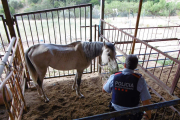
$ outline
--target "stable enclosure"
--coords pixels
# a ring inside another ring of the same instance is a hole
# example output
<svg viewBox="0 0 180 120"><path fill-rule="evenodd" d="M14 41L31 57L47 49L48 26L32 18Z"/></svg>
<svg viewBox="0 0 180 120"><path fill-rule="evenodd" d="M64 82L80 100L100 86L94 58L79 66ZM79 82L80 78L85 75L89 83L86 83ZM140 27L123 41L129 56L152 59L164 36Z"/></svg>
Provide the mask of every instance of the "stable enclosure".
<svg viewBox="0 0 180 120"><path fill-rule="evenodd" d="M68 44L75 41L102 41L102 40L115 43L117 54L117 60L119 65L119 69L122 70L125 58L128 54L135 53L139 59L139 64L136 72L140 73L149 80L147 81L150 92L153 94L153 97L158 97L160 101L153 101L154 104L144 107L135 108L128 111L121 111L118 113L109 113L83 118L81 119L99 119L108 118L115 116L127 114L145 110L153 110L153 119L171 119L175 120L179 119L180 114L179 99L180 95L179 86L180 69L179 52L180 54L179 45L180 26L157 27L143 28L138 28L137 36L134 38L135 29L131 28L118 28L103 20L100 20L102 26L92 25L92 4L87 4L85 5L81 5L47 10L13 15L15 25L14 26L16 33L16 37L11 38L6 22L3 16L0 16L2 29L0 31L1 48L1 64L3 64L1 80L3 83L0 87L6 94L6 87L10 88L12 95L12 99L9 103L5 98L6 105L9 115L9 119L22 119L23 110L27 111L26 102L24 98L25 88L30 86L31 80L24 61L24 51L29 47L35 44L43 43L64 44ZM92 61L92 63L83 73L90 73L99 72L101 77L106 80L109 76L110 72L107 66L103 66L100 62L100 59L97 58ZM75 70L63 71L58 71L49 67L45 78L48 79L57 77L72 76L77 72ZM44 120L53 113L42 115ZM77 119L85 116L79 116L73 117L71 114L71 119ZM55 110L63 108L55 105L53 107ZM91 114L86 114L89 116L101 113L102 111ZM157 91L157 88L166 91L162 93ZM42 110L45 106L40 106L37 110ZM61 97L58 102L62 102L65 100ZM78 100L73 95L70 99ZM2 57L8 56L5 62ZM72 110L72 114L79 111ZM106 106L106 104L101 103L98 105L102 105ZM104 97L100 95L98 97L102 99ZM89 87L86 84L84 88ZM60 116L59 117L55 118L60 120ZM100 90L95 91L100 93ZM165 42L167 44L160 44ZM95 86L96 82L92 85ZM169 99L166 99L168 95ZM103 112L108 112L107 110ZM9 98L10 94L8 94Z"/></svg>

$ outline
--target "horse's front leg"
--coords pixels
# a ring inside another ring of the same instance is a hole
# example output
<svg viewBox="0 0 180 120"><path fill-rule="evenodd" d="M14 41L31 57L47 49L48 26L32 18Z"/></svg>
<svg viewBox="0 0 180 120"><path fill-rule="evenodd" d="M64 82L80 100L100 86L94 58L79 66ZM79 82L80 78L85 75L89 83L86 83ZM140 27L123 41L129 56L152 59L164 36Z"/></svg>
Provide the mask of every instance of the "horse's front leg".
<svg viewBox="0 0 180 120"><path fill-rule="evenodd" d="M76 73L73 85L72 86L72 90L75 90L76 89L76 85L78 74L79 73Z"/></svg>
<svg viewBox="0 0 180 120"><path fill-rule="evenodd" d="M77 86L76 93L80 98L84 98L84 96L80 93L80 89L81 79L83 71L77 71L78 76L77 79Z"/></svg>

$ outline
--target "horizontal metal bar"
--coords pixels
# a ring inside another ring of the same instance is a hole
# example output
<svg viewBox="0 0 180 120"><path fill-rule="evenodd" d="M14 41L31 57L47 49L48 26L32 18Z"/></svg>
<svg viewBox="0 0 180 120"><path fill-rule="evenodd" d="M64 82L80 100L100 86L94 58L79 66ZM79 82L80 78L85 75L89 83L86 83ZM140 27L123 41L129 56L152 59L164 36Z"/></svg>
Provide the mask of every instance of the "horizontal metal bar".
<svg viewBox="0 0 180 120"><path fill-rule="evenodd" d="M151 89L153 93L157 95L157 96L163 100L163 102L168 101L164 99L166 98L164 98L157 92L151 87L148 85L146 86ZM180 117L180 112L175 108L172 106L169 107L172 109L172 110L177 112ZM174 99L178 99L178 97L177 96L173 96L177 98Z"/></svg>
<svg viewBox="0 0 180 120"><path fill-rule="evenodd" d="M28 15L31 14L42 13L55 11L59 10L72 9L82 7L86 7L91 5L93 4L81 4L83 5L78 5L66 7L59 8L49 9L43 10L32 12L24 13L14 14L14 16Z"/></svg>
<svg viewBox="0 0 180 120"><path fill-rule="evenodd" d="M137 113L143 111L151 110L160 108L164 107L168 107L174 105L180 104L180 99L175 99L177 100L173 100L164 102L156 103L149 105L142 106L138 107L134 107L129 109L118 111L110 112L102 114L100 114L92 116L82 118L74 119L75 120L96 120L109 119L115 117L121 116L124 115Z"/></svg>
<svg viewBox="0 0 180 120"><path fill-rule="evenodd" d="M151 48L161 54L174 61L179 64L180 64L180 61L179 61L175 59L169 55L164 53L158 49L150 45L146 42L139 39L126 32L121 30L122 29L119 29L113 25L112 25L101 19L101 21L102 21L110 26L115 28L116 29L120 31L126 35L131 37L132 38L136 40L136 42L138 42L142 43L147 46ZM108 41L110 41L106 39L103 35L100 35L101 38L102 36L102 38L107 40Z"/></svg>
<svg viewBox="0 0 180 120"><path fill-rule="evenodd" d="M144 55L155 54L159 54L157 53L147 53L145 54L133 54L136 55ZM180 50L174 50L172 51L166 51L162 53L176 52L180 51ZM124 55L116 55L116 57L120 57ZM173 58L176 59L178 58Z"/></svg>
<svg viewBox="0 0 180 120"><path fill-rule="evenodd" d="M156 42L163 41L167 41L180 40L180 39L176 38L170 38L166 39L157 39L147 40L143 40L141 41L150 42ZM121 42L115 42L115 44L126 44L134 42L132 41L125 41ZM135 42L138 43L142 43L140 42Z"/></svg>
<svg viewBox="0 0 180 120"><path fill-rule="evenodd" d="M140 29L148 29L161 28L169 28L176 27L180 27L180 26L165 26L161 27L147 27L137 28ZM135 29L136 28L117 28L123 30ZM115 30L113 29L103 29L106 30Z"/></svg>
<svg viewBox="0 0 180 120"><path fill-rule="evenodd" d="M56 76L50 77L52 76L48 77L43 78L45 79L54 78L61 77L70 76L74 76L76 74L69 74L65 75ZM89 74L93 72L84 72L86 73L82 73L85 74ZM97 72L97 71L98 70L94 71Z"/></svg>

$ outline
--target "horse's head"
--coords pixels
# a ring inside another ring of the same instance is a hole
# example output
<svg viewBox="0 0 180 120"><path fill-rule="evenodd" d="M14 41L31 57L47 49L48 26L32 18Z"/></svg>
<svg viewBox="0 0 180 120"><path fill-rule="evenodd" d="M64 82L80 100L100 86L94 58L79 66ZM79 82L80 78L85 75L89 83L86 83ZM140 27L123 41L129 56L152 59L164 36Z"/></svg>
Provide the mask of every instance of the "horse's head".
<svg viewBox="0 0 180 120"><path fill-rule="evenodd" d="M113 73L119 71L118 65L116 59L116 53L114 44L108 42L104 43L106 42L103 42L102 52L102 56L100 57L102 57L102 61L104 64L108 64L109 66L112 70L111 70Z"/></svg>

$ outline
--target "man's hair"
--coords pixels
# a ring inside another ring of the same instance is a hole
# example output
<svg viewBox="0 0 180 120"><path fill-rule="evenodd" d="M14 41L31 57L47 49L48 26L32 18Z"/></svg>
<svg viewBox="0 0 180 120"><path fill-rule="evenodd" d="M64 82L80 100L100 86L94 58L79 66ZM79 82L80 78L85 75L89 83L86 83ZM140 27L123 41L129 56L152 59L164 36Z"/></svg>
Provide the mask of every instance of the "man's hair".
<svg viewBox="0 0 180 120"><path fill-rule="evenodd" d="M125 62L126 64L126 68L134 70L137 66L138 64L138 59L136 55L130 54L132 55L128 55Z"/></svg>

